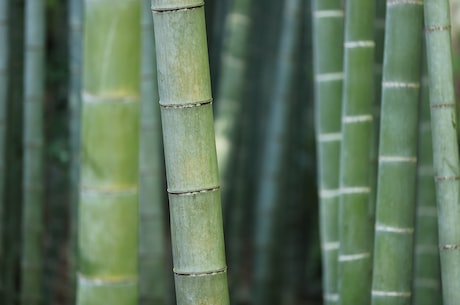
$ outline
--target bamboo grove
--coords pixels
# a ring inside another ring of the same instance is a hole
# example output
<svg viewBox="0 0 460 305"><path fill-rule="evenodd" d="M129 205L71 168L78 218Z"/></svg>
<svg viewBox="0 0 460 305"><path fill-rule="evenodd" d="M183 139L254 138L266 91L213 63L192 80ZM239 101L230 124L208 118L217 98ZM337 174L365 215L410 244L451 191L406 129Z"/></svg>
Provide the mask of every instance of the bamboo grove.
<svg viewBox="0 0 460 305"><path fill-rule="evenodd" d="M457 305L460 301L460 173L458 143L460 129L457 123L460 69L460 0L66 0L0 0L0 305L199 305Z"/></svg>

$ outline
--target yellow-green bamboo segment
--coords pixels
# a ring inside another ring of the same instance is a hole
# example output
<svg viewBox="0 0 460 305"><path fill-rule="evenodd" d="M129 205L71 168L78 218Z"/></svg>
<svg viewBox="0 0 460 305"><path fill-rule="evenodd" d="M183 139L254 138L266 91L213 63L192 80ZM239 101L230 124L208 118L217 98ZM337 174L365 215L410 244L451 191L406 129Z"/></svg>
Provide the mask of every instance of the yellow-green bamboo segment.
<svg viewBox="0 0 460 305"><path fill-rule="evenodd" d="M43 225L44 165L43 148L44 144L43 117L44 87L44 70L45 20L45 0L27 0L25 10L25 61L24 84L24 122L23 132L24 158L22 226L22 248L21 271L21 305L42 304L42 266L43 256L42 241Z"/></svg>
<svg viewBox="0 0 460 305"><path fill-rule="evenodd" d="M158 94L154 34L150 0L142 0L142 12L141 25L142 29L141 56L141 83L140 152L139 209L140 214L139 233L139 305L162 305L166 304L167 283L171 277L166 276L166 257L164 224L164 204L165 198L164 183L163 152L161 138L160 108L158 102Z"/></svg>
<svg viewBox="0 0 460 305"><path fill-rule="evenodd" d="M177 305L206 304L225 305L229 304L224 246L220 193L212 110L212 102L204 14L204 3L200 0L153 0L152 5L156 45L158 79L168 188L170 209L172 243Z"/></svg>
<svg viewBox="0 0 460 305"><path fill-rule="evenodd" d="M417 189L416 202L416 209L414 259L414 277L412 305L422 305L441 304L441 282L439 256L438 241L438 228L434 176L433 168L432 139L428 82L428 78L426 68L426 57L423 61L425 69L421 85L421 100L419 120L418 143Z"/></svg>
<svg viewBox="0 0 460 305"><path fill-rule="evenodd" d="M376 214L372 292L372 305L395 304L410 305L412 295L414 220L416 185L417 151L418 105L419 100L423 5L422 1L387 1L385 44L382 84L382 99L381 110L377 201Z"/></svg>
<svg viewBox="0 0 460 305"><path fill-rule="evenodd" d="M323 304L335 304L339 303L338 288L338 258L339 244L338 217L340 192L339 191L339 168L341 133L341 115L343 72L343 35L344 15L341 0L315 0L313 4L313 37L315 81L315 109L316 139L319 163L318 170L319 217L323 275Z"/></svg>
<svg viewBox="0 0 460 305"><path fill-rule="evenodd" d="M140 14L141 2L137 0L87 0L84 4L84 37L81 136L81 164L79 222L79 267L77 297L77 305L105 304L120 305L138 304L138 293L138 171L140 64Z"/></svg>
<svg viewBox="0 0 460 305"><path fill-rule="evenodd" d="M426 37L432 128L434 176L436 187L436 198L438 210L439 244L442 280L443 300L444 305L451 305L458 304L460 297L459 281L460 277L460 227L459 223L460 207L459 203L460 197L460 174L458 149L456 107L453 80L449 4L449 0L425 0L425 33Z"/></svg>
<svg viewBox="0 0 460 305"><path fill-rule="evenodd" d="M341 305L369 305L371 285L373 220L370 214L372 201L371 194L371 156L374 90L373 86L374 72L374 28L375 0L348 0L346 4L344 48L344 72L342 118L342 141L340 161L340 191L339 222L339 296Z"/></svg>

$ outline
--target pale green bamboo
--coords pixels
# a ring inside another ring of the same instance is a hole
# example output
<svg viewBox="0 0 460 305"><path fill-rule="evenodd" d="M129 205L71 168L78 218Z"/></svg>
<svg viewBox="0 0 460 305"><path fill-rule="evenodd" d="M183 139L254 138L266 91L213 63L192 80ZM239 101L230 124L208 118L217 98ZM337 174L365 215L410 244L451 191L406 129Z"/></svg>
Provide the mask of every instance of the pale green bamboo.
<svg viewBox="0 0 460 305"><path fill-rule="evenodd" d="M7 108L8 99L9 69L9 0L0 0L0 270L3 265L4 253L4 248L5 216L5 199L4 194L6 178L5 167L6 169L6 148ZM3 280L0 276L0 301L3 288Z"/></svg>
<svg viewBox="0 0 460 305"><path fill-rule="evenodd" d="M421 103L420 108L418 137L419 141L418 150L417 185L416 204L415 251L414 262L413 305L421 305L442 304L441 291L439 255L438 242L438 231L435 188L433 166L433 158L432 141L428 79L426 68L426 57L423 61L425 67L421 86Z"/></svg>
<svg viewBox="0 0 460 305"><path fill-rule="evenodd" d="M460 186L459 182L460 176L457 132L456 107L453 80L450 27L449 0L425 0L425 19L428 69L432 127L433 147L434 176L436 187L436 198L438 209L439 239L443 296L444 305L456 305L460 299L460 289L458 289L458 282L460 278L460 226L458 220L460 213Z"/></svg>
<svg viewBox="0 0 460 305"><path fill-rule="evenodd" d="M415 198L416 190L418 103L419 99L423 6L422 2L387 1L385 41L382 86L382 96L380 130L378 180L372 288L372 305L396 304L409 305L411 301L412 290Z"/></svg>
<svg viewBox="0 0 460 305"><path fill-rule="evenodd" d="M77 235L79 188L79 179L80 157L79 153L80 145L80 131L81 99L82 73L81 69L82 61L83 35L82 37L83 23L83 0L68 0L68 22L69 76L69 90L68 94L69 112L69 136L70 158L70 175L69 180L70 184L69 197L70 224L69 229L69 246L68 250L69 266L70 291L69 300L71 304L75 304L76 290L77 252L77 246L78 240Z"/></svg>
<svg viewBox="0 0 460 305"><path fill-rule="evenodd" d="M41 0L27 0L25 10L26 31L25 36L24 110L24 127L23 132L24 156L22 228L21 292L21 304L41 304L43 299L42 292L42 264L43 258L42 239L44 222L43 217L44 183L44 157L43 153L44 141L43 119L44 89L45 29L45 2Z"/></svg>
<svg viewBox="0 0 460 305"><path fill-rule="evenodd" d="M160 100L168 190L169 196L173 258L177 305L206 304L229 305L220 194L212 107L212 102L204 14L204 3L200 0L152 0Z"/></svg>
<svg viewBox="0 0 460 305"><path fill-rule="evenodd" d="M289 129L289 114L293 103L290 97L293 82L295 78L295 63L293 59L299 40L299 35L301 27L301 0L289 0L284 2L281 24L281 35L278 42L278 55L275 66L275 85L267 118L267 126L262 151L258 190L255 204L254 249L253 294L255 305L279 304L279 291L275 288L279 286L277 274L279 265L275 264L278 253L279 238L277 238L279 221L278 215L283 202L284 188L284 168L286 164L286 157Z"/></svg>
<svg viewBox="0 0 460 305"><path fill-rule="evenodd" d="M81 164L79 222L79 267L77 297L77 305L110 304L137 305L138 297L138 166L140 71L140 0L86 0L84 12L84 36L81 135Z"/></svg>
<svg viewBox="0 0 460 305"><path fill-rule="evenodd" d="M374 70L374 24L375 0L350 0L346 2L344 56L344 75L342 117L342 141L340 161L340 186L339 227L339 296L341 305L368 305L370 301L372 259L372 235L373 221L371 213L371 162L372 131L374 91L373 84Z"/></svg>
<svg viewBox="0 0 460 305"><path fill-rule="evenodd" d="M338 217L340 192L338 191L339 185L339 168L341 133L341 112L343 73L343 33L344 15L341 0L315 0L313 4L313 48L315 83L315 115L318 171L319 215L321 247L322 251L323 289L323 304L337 304L339 300L338 293L338 256L339 244Z"/></svg>
<svg viewBox="0 0 460 305"><path fill-rule="evenodd" d="M158 103L158 87L157 83L154 34L151 6L151 0L143 0L141 24L142 29L141 68L141 107L140 152L139 209L140 213L139 242L139 304L144 305L166 305L167 277L165 265L166 261L164 222L164 185L163 154L161 138L161 132L160 111Z"/></svg>

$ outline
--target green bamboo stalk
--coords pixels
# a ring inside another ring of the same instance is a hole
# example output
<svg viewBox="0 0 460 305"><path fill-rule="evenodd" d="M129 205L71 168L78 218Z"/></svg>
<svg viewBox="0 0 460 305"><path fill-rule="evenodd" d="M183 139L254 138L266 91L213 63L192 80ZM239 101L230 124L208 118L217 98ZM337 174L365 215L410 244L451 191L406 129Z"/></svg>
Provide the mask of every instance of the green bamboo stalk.
<svg viewBox="0 0 460 305"><path fill-rule="evenodd" d="M165 258L164 208L164 180L161 135L160 111L158 103L158 89L156 73L155 44L151 5L151 0L143 0L141 24L142 29L141 70L141 104L140 155L139 205L140 213L139 242L139 299L141 305L161 305L166 304L166 279Z"/></svg>
<svg viewBox="0 0 460 305"><path fill-rule="evenodd" d="M339 296L341 305L366 305L370 303L372 236L373 221L370 214L371 194L371 159L373 109L374 93L373 88L374 40L374 0L351 0L346 2L345 31L344 75L342 117L342 141L340 161L340 187L339 228Z"/></svg>
<svg viewBox="0 0 460 305"><path fill-rule="evenodd" d="M40 304L43 298L42 293L42 266L43 256L42 241L43 229L44 171L44 161L43 148L44 144L43 117L44 89L45 31L45 4L43 0L27 0L25 11L26 30L25 35L25 62L24 85L24 129L23 133L24 149L23 203L22 218L22 231L23 237L21 271L21 304Z"/></svg>
<svg viewBox="0 0 460 305"><path fill-rule="evenodd" d="M436 199L438 208L439 242L443 290L443 300L445 305L456 305L460 299L460 291L457 284L460 277L460 228L458 224L460 188L459 181L460 177L457 134L456 129L456 107L453 82L450 28L449 1L445 0L426 0L425 5L425 19L428 69L433 141L433 151L434 173L436 188Z"/></svg>
<svg viewBox="0 0 460 305"><path fill-rule="evenodd" d="M4 242L5 222L6 218L5 211L5 199L4 194L6 179L6 175L5 171L6 165L6 141L7 117L8 89L9 79L8 75L9 71L9 0L0 0L0 269L3 265L4 253ZM0 275L0 301L3 288L3 280Z"/></svg>
<svg viewBox="0 0 460 305"><path fill-rule="evenodd" d="M433 163L432 136L431 128L428 80L426 62L426 58L423 59L424 67L421 91L421 99L418 138L419 139L417 177L416 212L414 271L413 298L412 305L421 305L442 304L441 291L438 240L438 229L434 178Z"/></svg>
<svg viewBox="0 0 460 305"><path fill-rule="evenodd" d="M379 154L378 183L375 232L373 279L372 284L372 305L395 304L410 304L412 292L413 243L415 199L416 191L417 145L418 103L419 99L423 5L423 1L387 1L385 45L383 70Z"/></svg>
<svg viewBox="0 0 460 305"><path fill-rule="evenodd" d="M338 290L338 256L339 244L338 217L340 192L338 191L339 185L339 170L341 131L341 112L343 73L343 26L344 22L342 4L340 0L315 0L313 4L313 48L315 83L315 112L317 155L319 161L318 172L319 214L321 247L322 251L323 287L323 304L335 304L339 301Z"/></svg>
<svg viewBox="0 0 460 305"><path fill-rule="evenodd" d="M79 222L79 267L77 297L77 305L108 304L137 304L138 296L138 260L137 256L138 244L138 166L140 71L140 11L141 3L137 0L89 0L85 2L84 17L84 36L81 135L81 164Z"/></svg>
<svg viewBox="0 0 460 305"><path fill-rule="evenodd" d="M69 69L69 93L68 97L69 103L69 126L70 168L70 175L69 180L70 184L69 197L70 215L69 246L68 251L70 288L69 303L75 304L76 286L77 256L78 248L77 250L78 239L77 235L79 188L79 179L80 157L79 153L80 147L80 130L81 108L81 98L80 98L82 83L82 74L81 67L82 63L83 21L83 0L68 0L68 27Z"/></svg>
<svg viewBox="0 0 460 305"><path fill-rule="evenodd" d="M225 305L229 304L219 183L212 111L212 102L204 16L204 3L200 0L152 0L156 46L158 77L168 190L169 196L174 270L177 304L220 304Z"/></svg>
<svg viewBox="0 0 460 305"><path fill-rule="evenodd" d="M280 266L274 264L278 254L277 246L280 241L278 237L279 214L284 193L284 168L286 164L287 140L289 132L289 114L293 103L290 97L293 81L295 77L295 63L293 59L298 45L301 26L301 1L297 0L284 1L281 34L278 44L278 56L275 69L276 79L267 119L268 124L263 145L258 191L255 204L255 212L256 218L254 232L255 236L254 247L254 266L253 287L254 304L259 305L263 304L267 305L279 303L279 291L277 291L277 270Z"/></svg>

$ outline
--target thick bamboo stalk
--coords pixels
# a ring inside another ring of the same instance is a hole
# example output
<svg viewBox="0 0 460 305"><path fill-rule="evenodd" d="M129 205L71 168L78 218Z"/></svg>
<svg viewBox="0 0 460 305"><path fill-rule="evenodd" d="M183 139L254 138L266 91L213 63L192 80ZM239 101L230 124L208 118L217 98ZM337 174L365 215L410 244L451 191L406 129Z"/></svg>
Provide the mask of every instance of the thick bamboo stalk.
<svg viewBox="0 0 460 305"><path fill-rule="evenodd" d="M77 300L78 305L107 304L137 304L138 296L138 166L140 71L140 11L141 3L137 0L85 0L84 19L84 36L81 132L81 166L79 220L79 266Z"/></svg>
<svg viewBox="0 0 460 305"><path fill-rule="evenodd" d="M70 184L69 197L70 224L69 229L69 246L68 251L69 265L70 293L69 300L71 304L75 304L76 284L77 258L77 245L78 241L77 234L79 189L80 147L80 130L81 102L82 72L81 68L82 64L83 38L83 0L69 0L68 5L68 36L69 58L69 91L68 95L69 111L69 136L70 158L70 175L69 180Z"/></svg>
<svg viewBox="0 0 460 305"><path fill-rule="evenodd" d="M414 220L416 185L418 108L420 81L421 47L423 7L422 1L389 1L387 5L384 61L383 68L379 155L377 202L376 214L373 275L372 288L372 305L395 304L410 304L412 292L412 268L414 232Z"/></svg>
<svg viewBox="0 0 460 305"><path fill-rule="evenodd" d="M278 247L280 241L278 237L280 218L278 217L283 199L284 181L283 176L286 163L286 157L289 129L289 114L293 103L290 97L293 81L295 77L295 63L293 59L299 40L299 35L301 27L301 0L289 0L284 2L281 26L281 35L278 42L278 57L276 61L275 71L276 79L267 119L268 123L263 145L259 178L259 183L255 205L254 250L254 269L253 282L254 304L259 305L277 304L279 300L279 291L277 291L277 273L279 266L275 264L276 258L279 253Z"/></svg>
<svg viewBox="0 0 460 305"><path fill-rule="evenodd" d="M5 199L4 194L6 179L6 174L5 170L6 166L6 147L7 113L9 74L9 4L10 0L0 0L0 270L3 265L4 253L4 248L5 216ZM3 284L2 277L0 277L0 301L1 299Z"/></svg>
<svg viewBox="0 0 460 305"><path fill-rule="evenodd" d="M373 89L374 39L374 0L351 0L346 2L344 56L344 75L342 117L342 141L340 163L340 182L339 235L340 244L339 255L339 296L341 305L369 305L370 299L372 256L372 232L373 222L370 214L371 194L371 149L372 143L373 99L374 93Z"/></svg>
<svg viewBox="0 0 460 305"><path fill-rule="evenodd" d="M317 157L319 161L318 172L319 214L321 247L322 251L323 285L323 304L335 304L339 301L338 290L338 258L339 244L338 217L340 192L339 191L339 168L341 133L341 111L343 75L343 34L344 14L340 0L315 0L313 4L313 41L315 85L315 114L317 153Z"/></svg>
<svg viewBox="0 0 460 305"><path fill-rule="evenodd" d="M152 0L156 46L158 77L168 190L169 195L173 257L177 305L191 304L229 304L219 183L212 111L212 102L204 14L204 3L200 0Z"/></svg>
<svg viewBox="0 0 460 305"><path fill-rule="evenodd" d="M432 133L431 131L430 108L428 81L426 66L426 57L423 61L425 67L421 86L421 103L420 108L418 137L419 141L418 150L417 182L416 207L415 249L414 264L413 305L420 305L441 304L442 300L441 295L441 285L439 255L438 242L438 230L435 188L433 166Z"/></svg>
<svg viewBox="0 0 460 305"><path fill-rule="evenodd" d="M445 305L456 305L460 299L460 290L457 283L460 277L460 227L458 221L458 215L460 215L460 186L459 182L460 176L457 132L456 107L453 82L450 28L449 1L445 0L425 0L425 27L428 65L433 144L434 177L436 186L436 199L438 208L439 242L443 290L443 301Z"/></svg>
<svg viewBox="0 0 460 305"><path fill-rule="evenodd" d="M167 277L165 265L166 261L164 222L164 183L163 154L161 138L161 128L156 66L154 33L150 0L143 0L141 24L142 29L141 68L141 106L140 153L139 208L140 212L139 241L139 301L141 305L166 305Z"/></svg>
<svg viewBox="0 0 460 305"><path fill-rule="evenodd" d="M40 304L42 300L42 263L43 259L42 238L43 231L44 161L43 149L44 145L43 116L44 91L45 29L45 4L43 0L27 0L25 11L26 28L25 37L25 62L24 85L24 129L23 133L24 153L24 165L22 225L23 242L22 247L21 278L21 304Z"/></svg>

